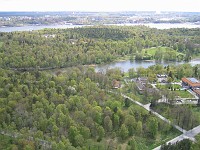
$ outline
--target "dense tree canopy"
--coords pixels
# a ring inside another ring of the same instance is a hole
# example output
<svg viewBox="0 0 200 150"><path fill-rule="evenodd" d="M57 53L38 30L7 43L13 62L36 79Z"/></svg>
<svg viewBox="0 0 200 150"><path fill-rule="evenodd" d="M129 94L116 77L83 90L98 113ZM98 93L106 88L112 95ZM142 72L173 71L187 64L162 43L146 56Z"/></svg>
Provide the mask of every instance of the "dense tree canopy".
<svg viewBox="0 0 200 150"><path fill-rule="evenodd" d="M2 33L0 33L0 65L5 68L7 67L12 68L56 68L72 66L80 64L84 65L87 64L98 64L110 62L116 59L127 55L137 59L175 60L190 60L192 55L198 54L200 50L199 36L200 29L174 29L162 30L154 29L143 26L130 27L100 26L88 27L69 29L46 29L38 31ZM166 47L169 49L164 52L158 49L154 54L150 54L146 51L144 54L142 49L150 48L153 47Z"/></svg>
<svg viewBox="0 0 200 150"><path fill-rule="evenodd" d="M144 26L130 27L113 27L99 26L97 27L89 27L69 29L47 29L38 31L26 32L22 32L0 33L0 130L9 132L10 138L2 140L0 146L4 144L13 149L42 149L41 142L43 140L50 142L53 149L100 149L119 148L121 143L127 143L127 149L138 149L138 139L148 139L152 144L160 139L162 133L167 134L172 132L177 133L173 128L165 125L164 123L142 108L133 104L119 95L120 90L115 90L115 94L108 92L112 87L112 80L121 81L125 75L119 68L107 70L105 74L100 72L96 73L94 68L83 67L82 65L97 64L109 62L121 57L128 56L141 59L146 58L161 60L165 58L166 60L174 54L181 53L189 60L191 56L199 53L199 29L176 29L164 30L152 29ZM134 77L144 76L154 83L156 73L166 73L170 76L171 80L179 79L184 76L194 76L199 77L199 66L192 67L186 64L179 67L171 66L164 67L160 65L152 66L147 69L141 68L129 70L129 76ZM150 56L145 50L152 47L157 47L155 54ZM160 96L154 93L150 95L146 94L146 100L150 100ZM63 71L59 70L39 71L43 69L61 68L66 67ZM164 54L159 51L160 47L167 49ZM11 138L18 133L17 139ZM132 88L133 95L137 90ZM135 94L135 99L139 99L137 94Z"/></svg>
<svg viewBox="0 0 200 150"><path fill-rule="evenodd" d="M112 76L104 74L95 73L92 69L80 67L78 68L72 67L74 68L69 68L64 72L60 72L59 75L50 74L46 72L35 71L33 72L17 72L0 69L0 130L7 131L13 133L22 133L23 137L20 137L24 144L19 144L19 140L15 140L14 144L23 147L26 145L27 137L31 136L35 139L46 140L52 143L53 149L72 149L72 147L79 149L87 149L91 145L89 141L92 140L92 143L98 142L102 144L100 147L104 149L109 146L109 142L103 142L103 139L108 138L118 138L125 142L132 136L139 136L147 138L156 138L158 134L160 134L165 127L158 129L157 125L163 126L162 125L161 121L156 119L150 114L141 108L130 103L127 106L127 102L121 97L114 94L108 93L100 88L101 87L105 89L111 86ZM33 149L37 149L38 143L35 141L28 141L33 144L29 146ZM134 146L132 140L130 147ZM172 127L166 130L171 131ZM151 135L149 137L147 133ZM97 145L93 147L99 147Z"/></svg>

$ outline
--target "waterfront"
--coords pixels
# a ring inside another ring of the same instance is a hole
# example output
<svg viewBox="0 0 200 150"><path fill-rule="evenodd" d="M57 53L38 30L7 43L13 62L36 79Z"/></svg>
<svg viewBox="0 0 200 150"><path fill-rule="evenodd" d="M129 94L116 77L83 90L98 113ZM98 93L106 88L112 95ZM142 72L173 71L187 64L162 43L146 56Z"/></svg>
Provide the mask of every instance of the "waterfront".
<svg viewBox="0 0 200 150"><path fill-rule="evenodd" d="M30 26L14 27L0 27L0 32L8 32L23 31L31 31L44 29L48 28L49 29L60 29L73 28L86 26L88 25L46 25L38 26L34 25L36 26Z"/></svg>
<svg viewBox="0 0 200 150"><path fill-rule="evenodd" d="M39 30L47 28L58 29L74 28L79 27L90 26L92 25L77 25L68 24L64 25L49 25L35 26L37 25L33 26L29 26L13 27L0 27L0 32L6 32L23 31L28 31ZM178 28L200 28L200 25L187 23L174 24L164 23L151 23L141 24L137 24L133 23L135 24L106 24L104 25L108 25L112 26L110 25L125 26L132 26L143 25L147 26L151 28L163 29Z"/></svg>
<svg viewBox="0 0 200 150"><path fill-rule="evenodd" d="M147 68L150 66L158 64L162 64L163 66L172 65L172 64L176 65L186 63L184 62L164 62L148 61L138 61L134 60L134 61L127 60L125 61L119 61L106 64L100 65L95 66L95 70L96 72L101 71L105 72L108 69L116 68L120 68L123 72L128 72L129 69L132 68L136 69L140 67ZM187 62L193 66L199 64L200 64L200 59L194 59L189 62Z"/></svg>

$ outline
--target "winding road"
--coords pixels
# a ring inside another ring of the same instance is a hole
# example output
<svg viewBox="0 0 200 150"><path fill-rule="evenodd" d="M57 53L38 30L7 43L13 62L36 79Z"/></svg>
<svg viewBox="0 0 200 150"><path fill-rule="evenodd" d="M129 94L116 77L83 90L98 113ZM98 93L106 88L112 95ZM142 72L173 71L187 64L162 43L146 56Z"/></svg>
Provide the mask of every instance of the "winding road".
<svg viewBox="0 0 200 150"><path fill-rule="evenodd" d="M187 131L180 127L174 124L170 121L161 115L151 109L150 108L150 103L145 105L121 93L121 96L128 99L134 103L142 107L148 111L149 111L153 114L167 123L171 125L175 128L183 133L184 134L182 134L171 140L166 143L166 144L170 143L173 144L184 139L190 139L191 141L195 141L195 136L200 133L200 125L188 131ZM157 147L153 150L159 150L161 149L161 145ZM116 92L110 91L108 92L112 93L117 94Z"/></svg>
<svg viewBox="0 0 200 150"><path fill-rule="evenodd" d="M178 126L174 124L170 121L161 115L151 109L150 108L150 103L145 105L144 105L141 103L135 100L134 100L131 98L123 94L121 94L121 96L128 99L138 105L142 107L148 111L149 111L156 116L166 122L174 127L178 130L182 132L183 133L184 133L186 132L187 131Z"/></svg>
<svg viewBox="0 0 200 150"><path fill-rule="evenodd" d="M191 141L195 141L195 136L200 133L200 125L196 127L188 131L187 131L179 136L167 142L166 144L170 144L169 143L173 144L184 139L190 139ZM161 146L159 146L154 149L155 150L160 150L161 148Z"/></svg>

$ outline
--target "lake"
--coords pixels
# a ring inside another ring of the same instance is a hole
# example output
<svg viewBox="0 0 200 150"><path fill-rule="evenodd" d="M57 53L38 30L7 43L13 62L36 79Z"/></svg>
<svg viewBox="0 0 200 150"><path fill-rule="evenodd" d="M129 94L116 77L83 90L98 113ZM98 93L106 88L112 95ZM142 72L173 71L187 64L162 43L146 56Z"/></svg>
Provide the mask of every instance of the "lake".
<svg viewBox="0 0 200 150"><path fill-rule="evenodd" d="M7 32L22 31L28 31L39 30L47 28L52 29L60 29L73 28L87 26L85 25L43 25L41 26L30 26L14 27L0 27L0 32Z"/></svg>
<svg viewBox="0 0 200 150"><path fill-rule="evenodd" d="M87 26L88 25L44 25L40 26L30 26L14 27L0 27L0 32L6 32L23 31L28 31L39 30L47 28L62 29L71 28ZM163 29L176 28L200 28L200 25L193 24L187 23L177 24L161 23L157 24L153 23L148 23L146 24L106 24L104 25L109 25L126 26L132 26L143 25L147 26L151 28Z"/></svg>
<svg viewBox="0 0 200 150"><path fill-rule="evenodd" d="M116 68L120 68L123 72L128 72L129 69L132 68L136 69L140 67L147 68L150 66L157 64L161 64L165 66L172 64L176 65L185 63L183 62L164 62L148 61L137 61L133 60L135 61L125 60L127 61L123 61L113 62L108 64L100 65L95 66L95 70L96 72L101 71L105 72L108 69ZM195 59L189 62L189 64L191 64L193 66L197 64L200 64L200 59Z"/></svg>

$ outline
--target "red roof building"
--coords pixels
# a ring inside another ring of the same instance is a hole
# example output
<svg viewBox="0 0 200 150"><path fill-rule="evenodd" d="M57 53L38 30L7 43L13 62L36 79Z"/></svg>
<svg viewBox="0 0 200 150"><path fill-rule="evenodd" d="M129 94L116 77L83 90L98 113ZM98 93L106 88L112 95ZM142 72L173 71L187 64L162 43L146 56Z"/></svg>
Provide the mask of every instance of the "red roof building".
<svg viewBox="0 0 200 150"><path fill-rule="evenodd" d="M200 88L200 81L195 78L182 78L182 84L183 86L187 86L192 89Z"/></svg>

